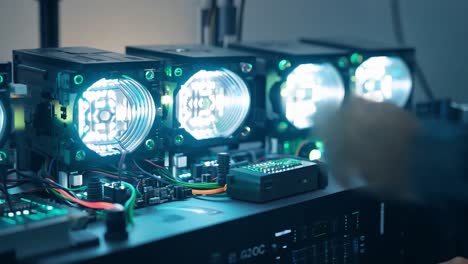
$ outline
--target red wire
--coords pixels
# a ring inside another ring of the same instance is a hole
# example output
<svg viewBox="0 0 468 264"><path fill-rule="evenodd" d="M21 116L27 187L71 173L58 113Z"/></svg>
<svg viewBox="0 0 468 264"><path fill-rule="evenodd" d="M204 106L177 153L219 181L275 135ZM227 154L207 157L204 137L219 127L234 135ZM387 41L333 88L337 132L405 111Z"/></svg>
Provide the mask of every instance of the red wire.
<svg viewBox="0 0 468 264"><path fill-rule="evenodd" d="M114 209L115 205L111 203L105 202L90 202L82 200L79 199L72 196L64 190L56 188L52 188L70 200L85 207L87 207L93 209L101 209L99 210ZM51 178L45 178L48 180L52 182L54 182Z"/></svg>
<svg viewBox="0 0 468 264"><path fill-rule="evenodd" d="M65 191L61 189L58 189L54 188L54 190L58 192L72 201L83 206L93 209L100 209L104 210L107 209L111 209L115 208L115 205L111 203L105 202L90 202L81 200L74 197L69 194Z"/></svg>
<svg viewBox="0 0 468 264"><path fill-rule="evenodd" d="M165 170L166 170L166 168L159 165L155 163L154 163L151 161L147 159L144 159L146 162L154 166L155 167Z"/></svg>

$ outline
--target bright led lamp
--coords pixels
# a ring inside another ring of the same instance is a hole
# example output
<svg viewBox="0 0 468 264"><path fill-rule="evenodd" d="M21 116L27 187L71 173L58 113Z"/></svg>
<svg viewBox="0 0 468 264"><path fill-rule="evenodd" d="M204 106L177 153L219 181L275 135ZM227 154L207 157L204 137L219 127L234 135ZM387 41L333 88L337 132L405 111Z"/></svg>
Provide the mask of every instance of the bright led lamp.
<svg viewBox="0 0 468 264"><path fill-rule="evenodd" d="M188 79L181 87L176 96L176 117L182 128L198 140L214 138L226 138L232 135L244 122L248 114L251 100L248 88L246 84L238 75L231 71L221 67L219 70L200 70Z"/></svg>
<svg viewBox="0 0 468 264"><path fill-rule="evenodd" d="M411 94L412 82L411 73L407 65L400 57L377 56L379 57L371 57L362 63L355 71L355 93L367 99L378 102L390 102L402 107L407 103Z"/></svg>
<svg viewBox="0 0 468 264"><path fill-rule="evenodd" d="M101 156L108 156L136 150L150 132L156 115L156 108L152 97L148 90L136 81L123 75L120 79L107 79L103 78L97 81L84 91L78 101L75 110L75 118L79 137L87 147Z"/></svg>
<svg viewBox="0 0 468 264"><path fill-rule="evenodd" d="M6 110L4 105L2 101L0 101L0 142L3 142L6 135L5 135L6 133L5 132L7 124L6 122L7 122ZM2 147L1 145L0 147Z"/></svg>
<svg viewBox="0 0 468 264"><path fill-rule="evenodd" d="M285 84L281 88L281 100L283 113L288 121L298 129L306 129L314 126L315 116L320 115L321 112L326 111L332 108L338 108L341 104L345 94L345 90L343 82L339 73L330 63L311 64L301 64L294 69L287 77Z"/></svg>

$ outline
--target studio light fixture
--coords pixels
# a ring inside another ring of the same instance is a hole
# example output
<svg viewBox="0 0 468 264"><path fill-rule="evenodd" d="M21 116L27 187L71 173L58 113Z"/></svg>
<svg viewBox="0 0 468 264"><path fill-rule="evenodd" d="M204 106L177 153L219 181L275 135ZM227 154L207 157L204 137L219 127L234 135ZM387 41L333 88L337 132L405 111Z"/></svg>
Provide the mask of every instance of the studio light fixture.
<svg viewBox="0 0 468 264"><path fill-rule="evenodd" d="M160 61L135 57L89 48L56 48L52 49L19 50L14 51L15 82L27 84L30 91L30 109L32 122L25 128L32 140L32 150L59 160L68 167L80 166L93 161L102 162L104 157L112 157L125 153L150 157L157 151L155 133L157 120L155 96L160 85L162 70Z"/></svg>
<svg viewBox="0 0 468 264"><path fill-rule="evenodd" d="M242 142L248 140L254 131L252 116L254 104L253 95L253 81L255 74L255 58L245 54L225 49L195 45L172 45L168 46L131 46L126 48L128 54L152 58L165 58L165 71L164 88L161 99L164 111L163 119L165 143L169 150L181 150L185 151L196 150L200 151L200 146L216 146Z"/></svg>
<svg viewBox="0 0 468 264"><path fill-rule="evenodd" d="M356 95L377 102L385 102L392 103L400 107L410 107L414 86L413 76L414 54L414 49L407 47L403 47L391 45L386 45L360 40L315 39L313 38L302 38L303 42L314 46L338 48L346 50L351 54L347 57L342 59L342 64L348 68L349 74L349 83L351 91Z"/></svg>
<svg viewBox="0 0 468 264"><path fill-rule="evenodd" d="M356 94L370 100L378 102L391 102L401 107L405 106L408 101L411 94L412 86L412 80L410 70L404 61L400 57L390 56L372 56L361 63L356 69L354 73L354 90Z"/></svg>
<svg viewBox="0 0 468 264"><path fill-rule="evenodd" d="M298 129L311 129L314 125L315 115L320 113L323 104L333 103L340 106L344 96L344 85L338 71L329 63L303 63L294 68L288 75L285 82L280 86L281 106L281 114L285 116L288 122Z"/></svg>
<svg viewBox="0 0 468 264"><path fill-rule="evenodd" d="M268 119L269 135L282 139L292 139L311 134L317 119L327 111L339 108L345 97L346 87L345 80L338 63L342 51L330 48L314 48L296 41L272 41L268 42L246 42L233 44L229 47L257 54L259 67L266 70L259 75L264 76L264 82L257 85L265 87L266 99L265 106Z"/></svg>
<svg viewBox="0 0 468 264"><path fill-rule="evenodd" d="M11 63L0 63L0 165L5 165L9 163L10 159L10 152L8 144L8 140L10 139L10 132L11 134L13 120L12 119L12 112L10 104L10 93L11 73Z"/></svg>
<svg viewBox="0 0 468 264"><path fill-rule="evenodd" d="M324 119L335 111L339 109L345 99L346 92L348 88L347 81L347 72L341 65L341 58L349 53L338 49L322 47L314 47L295 41L263 41L261 42L246 42L230 44L231 48L256 54L258 68L264 70L258 72L257 87L263 87L265 96L263 103L267 119L268 152L275 153L297 155L300 146L307 142L313 142L319 139L316 130L317 122ZM319 152L314 152L312 156L317 157Z"/></svg>
<svg viewBox="0 0 468 264"><path fill-rule="evenodd" d="M136 81L126 76L122 76L117 79L109 79L103 78L97 81L87 88L81 95L78 100L74 115L77 122L78 135L84 144L90 149L102 156L113 155L118 154L123 151L132 152L138 148L149 133L153 125L155 117L155 105L152 97L148 90Z"/></svg>

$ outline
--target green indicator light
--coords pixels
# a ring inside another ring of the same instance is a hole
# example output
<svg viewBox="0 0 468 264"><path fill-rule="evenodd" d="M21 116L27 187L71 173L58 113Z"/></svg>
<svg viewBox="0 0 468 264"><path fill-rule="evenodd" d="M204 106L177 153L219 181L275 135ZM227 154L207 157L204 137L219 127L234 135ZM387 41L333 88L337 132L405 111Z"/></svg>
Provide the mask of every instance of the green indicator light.
<svg viewBox="0 0 468 264"><path fill-rule="evenodd" d="M83 76L78 74L79 75L75 75L73 79L76 86L77 85L81 85L83 83L84 79L84 77Z"/></svg>
<svg viewBox="0 0 468 264"><path fill-rule="evenodd" d="M277 131L281 133L286 131L288 128L288 124L285 122L280 122L277 126Z"/></svg>
<svg viewBox="0 0 468 264"><path fill-rule="evenodd" d="M315 144L317 148L317 149L322 150L324 149L324 145L323 142L319 141L315 142Z"/></svg>
<svg viewBox="0 0 468 264"><path fill-rule="evenodd" d="M317 149L314 149L310 151L309 156L309 160L318 160L320 159L322 155L321 151Z"/></svg>
<svg viewBox="0 0 468 264"><path fill-rule="evenodd" d="M357 53L353 53L350 58L350 62L353 64L358 64L362 62L363 60L363 56L361 54Z"/></svg>
<svg viewBox="0 0 468 264"><path fill-rule="evenodd" d="M0 84L3 83L4 79L2 75L0 73Z"/></svg>
<svg viewBox="0 0 468 264"><path fill-rule="evenodd" d="M166 76L171 77L172 75L172 68L170 66L166 66L165 68L165 72Z"/></svg>
<svg viewBox="0 0 468 264"><path fill-rule="evenodd" d="M4 151L0 151L0 162L5 161L7 159L7 155Z"/></svg>
<svg viewBox="0 0 468 264"><path fill-rule="evenodd" d="M174 71L174 75L177 77L179 77L183 74L183 70L180 68L176 68Z"/></svg>
<svg viewBox="0 0 468 264"><path fill-rule="evenodd" d="M291 67L291 62L288 60L285 59L281 60L278 64L278 68L282 71L290 67Z"/></svg>
<svg viewBox="0 0 468 264"><path fill-rule="evenodd" d="M244 73L250 73L252 71L253 67L254 66L250 63L242 63L240 64L241 70Z"/></svg>
<svg viewBox="0 0 468 264"><path fill-rule="evenodd" d="M182 144L184 141L184 137L181 135L177 135L174 140L175 144L178 145Z"/></svg>
<svg viewBox="0 0 468 264"><path fill-rule="evenodd" d="M339 59L338 63L339 67L344 68L348 65L348 59L345 57L343 57Z"/></svg>
<svg viewBox="0 0 468 264"><path fill-rule="evenodd" d="M83 150L78 150L75 155L75 160L77 161L81 161L85 160L86 156L86 152Z"/></svg>
<svg viewBox="0 0 468 264"><path fill-rule="evenodd" d="M155 76L154 71L150 70L149 70L145 72L145 78L148 80L153 80Z"/></svg>
<svg viewBox="0 0 468 264"><path fill-rule="evenodd" d="M290 149L290 143L289 142L285 142L283 145L284 151L285 153L289 153Z"/></svg>
<svg viewBox="0 0 468 264"><path fill-rule="evenodd" d="M155 143L153 139L148 139L147 141L146 139L145 146L147 150L153 150L155 146Z"/></svg>

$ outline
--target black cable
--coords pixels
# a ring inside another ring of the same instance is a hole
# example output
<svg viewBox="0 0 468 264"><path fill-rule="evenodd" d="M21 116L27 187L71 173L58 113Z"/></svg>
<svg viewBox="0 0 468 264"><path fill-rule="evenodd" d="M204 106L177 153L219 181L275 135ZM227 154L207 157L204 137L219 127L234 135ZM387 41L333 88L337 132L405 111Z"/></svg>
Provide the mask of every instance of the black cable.
<svg viewBox="0 0 468 264"><path fill-rule="evenodd" d="M244 17L245 3L246 5L245 0L241 0L239 7L239 14L237 22L237 41L242 41L242 36Z"/></svg>
<svg viewBox="0 0 468 264"><path fill-rule="evenodd" d="M8 207L11 213L12 211L12 207L13 209L10 196L8 190L4 184L0 189L0 191L2 191L3 192L5 197L5 201L7 202Z"/></svg>
<svg viewBox="0 0 468 264"><path fill-rule="evenodd" d="M47 188L47 186L63 190L69 194L70 195L76 198L76 197L73 192L72 192L65 187L57 183L43 179L37 176L32 176L16 170L11 170L10 169L9 174L15 173L20 176L29 179L31 179L32 182L39 183L46 186L43 187L46 188Z"/></svg>
<svg viewBox="0 0 468 264"><path fill-rule="evenodd" d="M399 45L405 45L406 41L405 42L404 31L402 21L401 11L400 4L400 0L390 0L390 7L391 13L392 25L394 36L396 40ZM417 59L415 57L414 63L415 69L415 73L417 77L421 82L423 91L428 99L431 101L435 100L435 96L425 75Z"/></svg>
<svg viewBox="0 0 468 264"><path fill-rule="evenodd" d="M142 172L144 174L160 182L165 184L170 185L171 183L167 181L162 178L157 177L157 176L152 174L145 170L140 166L138 164L134 159L133 162L136 168Z"/></svg>
<svg viewBox="0 0 468 264"><path fill-rule="evenodd" d="M3 184L2 191L4 192L5 198L6 201L9 208L10 212L12 212L12 206L10 194L9 194L7 186L7 175L8 175L5 171L3 167L1 170L1 179Z"/></svg>
<svg viewBox="0 0 468 264"><path fill-rule="evenodd" d="M10 189L18 187L22 185L24 185L32 182L29 180L23 179L19 179L21 180L14 180L15 184L11 184L6 187L9 189Z"/></svg>
<svg viewBox="0 0 468 264"><path fill-rule="evenodd" d="M121 184L122 180L122 173L124 168L123 168L125 160L125 159L127 152L124 150L122 150L121 155L120 162L119 160L118 166L118 170L119 184Z"/></svg>
<svg viewBox="0 0 468 264"><path fill-rule="evenodd" d="M415 62L414 64L415 68L415 72L419 79L422 85L423 90L425 94L430 101L434 101L435 99L434 93L433 92L430 86L429 82L426 77L418 61L415 58Z"/></svg>
<svg viewBox="0 0 468 264"><path fill-rule="evenodd" d="M217 2L216 0L212 0L210 6L208 18L209 28L208 44L211 45L216 45L217 39L217 27L216 23L217 15Z"/></svg>
<svg viewBox="0 0 468 264"><path fill-rule="evenodd" d="M403 28L402 21L400 4L400 0L390 0L390 7L392 20L392 24L394 32L394 34L398 44L403 45L404 45L405 41Z"/></svg>

